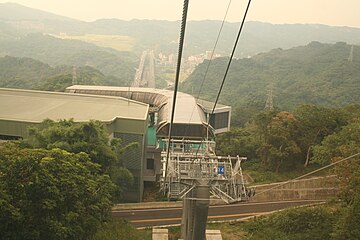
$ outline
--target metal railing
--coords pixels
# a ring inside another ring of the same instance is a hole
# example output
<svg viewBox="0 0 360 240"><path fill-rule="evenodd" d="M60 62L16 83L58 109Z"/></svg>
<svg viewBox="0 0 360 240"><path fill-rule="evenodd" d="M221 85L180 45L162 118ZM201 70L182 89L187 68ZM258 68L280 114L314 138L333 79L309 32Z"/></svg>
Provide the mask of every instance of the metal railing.
<svg viewBox="0 0 360 240"><path fill-rule="evenodd" d="M206 182L210 187L210 191L213 197L219 198L228 203L248 200L248 190L242 174L241 162L247 159L244 157L217 156L214 151L215 147L215 142L211 141L172 140L169 142L166 138L164 141L164 150L161 154L162 158L162 176L160 181L162 190L167 197L172 200L181 199L185 197L188 192L192 190L197 182ZM169 161L166 163L167 152L164 151L169 148ZM168 148L168 143L171 146ZM165 170L168 173L165 175Z"/></svg>

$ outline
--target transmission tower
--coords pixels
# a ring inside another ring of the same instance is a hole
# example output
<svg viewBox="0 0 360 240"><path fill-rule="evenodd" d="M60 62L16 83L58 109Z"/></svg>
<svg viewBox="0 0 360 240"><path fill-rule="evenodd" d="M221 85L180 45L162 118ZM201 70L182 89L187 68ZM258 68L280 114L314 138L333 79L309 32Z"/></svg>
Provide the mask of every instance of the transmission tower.
<svg viewBox="0 0 360 240"><path fill-rule="evenodd" d="M353 60L353 55L354 45L352 45L351 48L348 60L350 62L354 61Z"/></svg>
<svg viewBox="0 0 360 240"><path fill-rule="evenodd" d="M77 85L77 76L76 67L74 64L73 68L72 79L72 85Z"/></svg>
<svg viewBox="0 0 360 240"><path fill-rule="evenodd" d="M270 86L270 87L267 94L267 99L265 104L265 108L263 108L267 111L272 111L274 110L273 101L273 86Z"/></svg>

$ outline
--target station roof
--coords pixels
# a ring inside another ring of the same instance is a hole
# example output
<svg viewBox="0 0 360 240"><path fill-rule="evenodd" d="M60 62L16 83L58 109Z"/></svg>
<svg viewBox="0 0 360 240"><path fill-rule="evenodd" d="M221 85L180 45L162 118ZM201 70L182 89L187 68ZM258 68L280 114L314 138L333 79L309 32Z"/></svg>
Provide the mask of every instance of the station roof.
<svg viewBox="0 0 360 240"><path fill-rule="evenodd" d="M67 88L66 91L70 93L72 89L77 93L82 93L82 89L86 94L86 90L99 91L97 92L106 91L109 95L111 92L124 93L120 96L127 98L127 97L134 100L151 104L159 105L157 106L163 108L163 120L170 120L171 116L172 100L173 96L173 92L168 90L151 88L127 87L96 86L82 85L75 85ZM195 124L201 124L206 121L205 116L198 105L194 97L186 93L178 92L177 95L177 99L175 111L174 123Z"/></svg>
<svg viewBox="0 0 360 240"><path fill-rule="evenodd" d="M46 118L54 120L67 119L71 118L78 122L87 121L91 119L105 122L109 122L119 118L146 120L149 106L146 104L119 97L92 95L77 94L50 92L26 90L0 88L0 119L14 120L32 122L41 122Z"/></svg>
<svg viewBox="0 0 360 240"><path fill-rule="evenodd" d="M169 130L173 100L173 92L168 90L151 88L127 87L95 86L75 85L67 88L65 92L75 93L94 94L115 96L119 96L141 102L149 104L158 108L158 118L157 135L167 135ZM173 124L173 136L179 137L196 138L201 138L207 135L208 131L211 137L213 134L213 128L207 124L205 114L202 108L198 104L193 96L178 91Z"/></svg>
<svg viewBox="0 0 360 240"><path fill-rule="evenodd" d="M214 102L207 101L202 99L197 99L197 103L208 113L211 113L214 106ZM232 109L230 108L232 107L217 103L216 108L215 106L214 113L215 113L223 111L228 111Z"/></svg>

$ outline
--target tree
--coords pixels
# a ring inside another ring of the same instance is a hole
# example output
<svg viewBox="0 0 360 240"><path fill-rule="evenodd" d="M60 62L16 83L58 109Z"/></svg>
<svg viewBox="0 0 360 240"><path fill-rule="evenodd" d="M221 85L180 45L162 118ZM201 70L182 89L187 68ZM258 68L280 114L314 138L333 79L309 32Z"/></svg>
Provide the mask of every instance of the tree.
<svg viewBox="0 0 360 240"><path fill-rule="evenodd" d="M292 133L293 126L296 120L292 114L288 112L278 112L275 116L271 118L270 122L268 121L261 121L262 124L259 127L259 129L265 129L263 136L264 141L262 143L257 152L262 161L264 165L279 172L281 166L286 162L292 164L292 161L300 151L299 147L294 140ZM264 116L264 120L268 120L269 119Z"/></svg>
<svg viewBox="0 0 360 240"><path fill-rule="evenodd" d="M229 131L219 135L216 139L217 145L217 149L216 153L220 155L245 156L249 158L256 158L255 152L259 145L259 142L254 132L251 128L234 128Z"/></svg>
<svg viewBox="0 0 360 240"><path fill-rule="evenodd" d="M337 240L355 240L359 238L360 234L360 202L358 201L342 209L342 214L338 220L334 228L334 231L332 235L332 239Z"/></svg>
<svg viewBox="0 0 360 240"><path fill-rule="evenodd" d="M344 43L330 44L323 44L314 42L307 45L286 50L276 49L266 53L255 55L250 58L243 58L233 62L223 89L224 94L220 98L220 103L231 105L233 109L232 118L232 124L240 126L245 123L261 109L265 106L266 95L264 90L270 83L274 84L274 94L276 98L276 107L291 112L298 104L311 104L332 107L340 107L360 102L360 83L359 57L351 63L347 61L351 46ZM189 93L197 93L202 85L200 98L211 101L215 99L217 91L220 85L221 78L228 59L224 57L214 59L208 71L205 85L200 84L207 69L207 62L198 65L190 76L181 85L182 91Z"/></svg>
<svg viewBox="0 0 360 240"><path fill-rule="evenodd" d="M360 153L360 117L358 116L353 118L349 124L343 127L340 131L325 137L321 144L314 148L314 160L323 164L327 164L331 162L335 162L350 156L354 156L354 157L344 162L339 163L335 167L335 172L340 182L339 187L340 191L339 196L345 205L342 211L342 214L335 227L333 239L357 239L359 235L360 223L359 219L360 213L360 156L355 154Z"/></svg>
<svg viewBox="0 0 360 240"><path fill-rule="evenodd" d="M83 152L87 153L92 161L101 165L104 171L108 169L112 163L116 161L117 159L116 155L109 143L110 141L104 126L101 122L92 120L84 123L76 123L72 120L61 120L57 122L48 119L43 121L42 125L38 128L34 128L30 129L30 137L28 141L31 146L48 149L59 148L69 152L78 153Z"/></svg>
<svg viewBox="0 0 360 240"><path fill-rule="evenodd" d="M85 153L74 154L58 149L47 150L43 149L22 149L11 143L1 146L0 157L0 228L2 239L60 239L88 239L95 233L96 229L103 221L107 219L112 205L111 198L115 187L109 176L101 173L100 166L92 162Z"/></svg>
<svg viewBox="0 0 360 240"><path fill-rule="evenodd" d="M339 129L346 124L345 112L341 110L337 109L333 109L312 105L301 105L300 107L296 108L294 114L297 121L296 124L296 138L298 144L305 159L304 164L305 167L308 166L310 159L312 155L312 150L315 145L320 144L324 137L333 133Z"/></svg>
<svg viewBox="0 0 360 240"><path fill-rule="evenodd" d="M39 128L34 128L30 129L30 137L27 142L33 147L49 149L58 148L74 153L87 153L92 162L100 164L102 172L110 175L112 180L117 186L117 190L114 196L114 200L118 202L123 200L123 194L127 188L132 186L134 179L130 171L124 167L121 161L120 156L123 152L138 146L135 144L130 144L123 147L120 139L114 139L110 141L109 137L104 125L100 122L91 120L90 122L81 123L77 123L72 120L62 120L58 122L55 122L51 120L45 120Z"/></svg>
<svg viewBox="0 0 360 240"><path fill-rule="evenodd" d="M339 187L340 191L339 196L345 205L341 216L336 224L333 239L341 240L344 239L358 239L360 232L360 184L360 156L358 155L350 159L335 166L335 172L340 182ZM315 148L315 160L324 163L328 163L330 160L335 162L346 157L353 156L360 153L360 117L355 117L351 123L344 127L337 133L327 136L324 140L321 145Z"/></svg>
<svg viewBox="0 0 360 240"><path fill-rule="evenodd" d="M331 161L335 161L352 155L360 152L360 116L352 120L349 124L345 126L338 132L325 137L321 144L314 147L314 161L323 164L327 164L331 162Z"/></svg>

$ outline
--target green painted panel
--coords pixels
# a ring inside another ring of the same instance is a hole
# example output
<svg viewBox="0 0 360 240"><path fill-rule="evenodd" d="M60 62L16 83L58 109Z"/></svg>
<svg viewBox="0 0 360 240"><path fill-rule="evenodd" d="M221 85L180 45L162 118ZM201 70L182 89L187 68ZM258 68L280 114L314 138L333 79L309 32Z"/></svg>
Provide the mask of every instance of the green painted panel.
<svg viewBox="0 0 360 240"><path fill-rule="evenodd" d="M148 141L147 142L148 145L151 146L155 146L156 144L156 128L154 127L148 127L147 138Z"/></svg>

